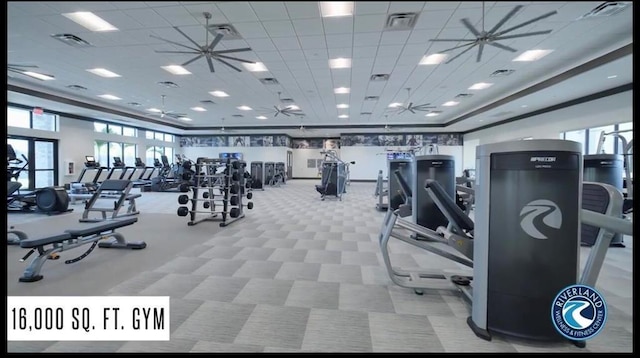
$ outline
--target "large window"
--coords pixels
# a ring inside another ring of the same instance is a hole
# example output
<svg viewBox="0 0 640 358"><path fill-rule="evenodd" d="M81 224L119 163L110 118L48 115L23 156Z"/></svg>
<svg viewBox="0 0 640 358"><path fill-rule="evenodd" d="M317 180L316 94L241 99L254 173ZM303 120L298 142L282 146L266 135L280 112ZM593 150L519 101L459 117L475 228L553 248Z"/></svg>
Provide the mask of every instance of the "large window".
<svg viewBox="0 0 640 358"><path fill-rule="evenodd" d="M152 146L148 146L146 152L146 157L145 161L147 166L153 166L155 159L161 160L161 155L166 155L169 163L173 162L174 151L172 147Z"/></svg>
<svg viewBox="0 0 640 358"><path fill-rule="evenodd" d="M174 142L175 140L175 136L173 135L161 132L156 132L147 130L145 135L147 139L151 139L156 140L168 142Z"/></svg>
<svg viewBox="0 0 640 358"><path fill-rule="evenodd" d="M94 143L94 151L95 159L99 162L101 166L111 168L113 164L113 157L120 157L126 166L135 166L136 144L103 141L97 140Z"/></svg>
<svg viewBox="0 0 640 358"><path fill-rule="evenodd" d="M94 131L97 132L113 134L135 137L137 136L137 129L132 127L123 126L119 125L100 122L94 122Z"/></svg>
<svg viewBox="0 0 640 358"><path fill-rule="evenodd" d="M16 180L22 184L21 189L31 190L58 185L58 164L57 141L54 140L28 137L10 136L7 139L7 144L11 145L18 159L22 160L22 163L9 164L13 167L24 168L20 172Z"/></svg>
<svg viewBox="0 0 640 358"><path fill-rule="evenodd" d="M602 143L602 147L600 152L598 152L599 142L603 133L609 133L615 131L615 125L606 126L593 128L589 129L588 141L589 145L588 150L588 154L600 154L605 153L614 154L614 138L608 137L610 138L604 137L604 141Z"/></svg>
<svg viewBox="0 0 640 358"><path fill-rule="evenodd" d="M581 130L566 132L564 134L564 139L566 140L570 140L575 141L580 143L582 148L582 155L586 154L586 131L587 130L583 129Z"/></svg>
<svg viewBox="0 0 640 358"><path fill-rule="evenodd" d="M57 131L58 116L48 113L37 114L31 111L24 109L12 107L7 107L7 126L52 131Z"/></svg>
<svg viewBox="0 0 640 358"><path fill-rule="evenodd" d="M583 154L599 154L603 153L608 154L623 154L622 141L614 135L605 135L601 147L600 153L598 153L598 148L602 133L606 133L619 132L618 135L623 136L628 142L632 140L633 136L633 122L627 122L618 124L591 128L583 129L561 133L561 138L578 142L582 144Z"/></svg>

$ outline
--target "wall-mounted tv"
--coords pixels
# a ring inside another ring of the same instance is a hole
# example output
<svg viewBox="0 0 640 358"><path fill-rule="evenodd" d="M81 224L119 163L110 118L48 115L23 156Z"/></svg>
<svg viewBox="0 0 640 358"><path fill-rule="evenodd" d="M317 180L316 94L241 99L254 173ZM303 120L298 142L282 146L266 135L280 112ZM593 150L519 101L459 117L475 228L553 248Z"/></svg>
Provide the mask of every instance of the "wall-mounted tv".
<svg viewBox="0 0 640 358"><path fill-rule="evenodd" d="M219 153L219 158L222 159L227 159L231 158L232 159L243 160L243 154L241 153Z"/></svg>

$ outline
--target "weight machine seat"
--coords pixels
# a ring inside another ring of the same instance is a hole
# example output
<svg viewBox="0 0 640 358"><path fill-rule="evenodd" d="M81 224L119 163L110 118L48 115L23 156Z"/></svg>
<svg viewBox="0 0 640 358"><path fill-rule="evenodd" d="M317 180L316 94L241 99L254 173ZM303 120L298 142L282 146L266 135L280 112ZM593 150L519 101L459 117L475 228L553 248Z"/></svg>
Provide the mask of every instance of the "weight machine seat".
<svg viewBox="0 0 640 358"><path fill-rule="evenodd" d="M64 233L42 238L32 238L21 241L19 245L23 248L32 248L55 243L62 242L66 240L95 235L103 232L115 230L115 229L133 224L139 220L135 217L129 217L131 218L110 220L101 222L97 225L92 225L86 228L70 229L65 231Z"/></svg>
<svg viewBox="0 0 640 358"><path fill-rule="evenodd" d="M463 230L469 232L474 230L474 223L449 196L438 182L432 179L427 179L425 183L425 189L431 189L431 191L439 202L443 204L444 208L439 208L442 210L444 209L450 216L457 226Z"/></svg>
<svg viewBox="0 0 640 358"><path fill-rule="evenodd" d="M395 169L394 174L402 190L405 194L406 197L412 197L412 191L409 185L404 178L401 173L400 170L396 170Z"/></svg>
<svg viewBox="0 0 640 358"><path fill-rule="evenodd" d="M18 190L22 185L20 182L14 181L8 181L8 184L7 195L10 196Z"/></svg>
<svg viewBox="0 0 640 358"><path fill-rule="evenodd" d="M122 191L126 189L127 187L131 182L132 181L126 180L114 179L111 179L103 181L99 188L102 191Z"/></svg>
<svg viewBox="0 0 640 358"><path fill-rule="evenodd" d="M582 192L582 209L593 211L597 213L607 215L610 201L610 195L604 187L595 184L583 183ZM601 228L582 223L581 232L581 241L590 245L593 245Z"/></svg>

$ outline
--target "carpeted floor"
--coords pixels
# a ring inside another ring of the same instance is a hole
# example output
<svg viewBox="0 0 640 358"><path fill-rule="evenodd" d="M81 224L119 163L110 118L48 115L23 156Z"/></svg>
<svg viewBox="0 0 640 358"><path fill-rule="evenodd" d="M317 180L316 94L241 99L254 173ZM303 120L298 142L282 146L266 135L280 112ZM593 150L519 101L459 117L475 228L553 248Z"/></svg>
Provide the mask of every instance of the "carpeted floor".
<svg viewBox="0 0 640 358"><path fill-rule="evenodd" d="M352 183L342 201L332 200L321 201L311 180L291 180L281 187L254 192L254 210L246 210L246 217L226 227L220 228L217 222L205 222L187 227L188 218L176 216L178 193L144 193L138 200L139 222L120 230L128 240L145 240L149 246L143 251L97 249L80 262L65 266L64 260L78 256L84 248L63 252L61 260L47 262L43 269L45 279L34 283L17 282L26 264L18 261L27 251L13 245L8 247L7 291L9 296L155 295L171 297L171 340L158 342L131 341L69 342L8 342L8 352L633 352L633 320L632 237L625 237L626 248L610 248L596 287L605 296L608 306L607 326L581 350L570 343L539 343L498 336L489 342L477 338L465 323L471 307L453 290L430 291L421 296L392 283L384 267L378 243L378 236L384 214L375 210L374 183ZM77 222L84 206L77 204L74 212L52 217L30 214L9 214L8 223L35 236L84 225ZM400 242L391 242L391 260L400 267L459 269L459 264ZM589 248L581 248L581 264L586 260Z"/></svg>

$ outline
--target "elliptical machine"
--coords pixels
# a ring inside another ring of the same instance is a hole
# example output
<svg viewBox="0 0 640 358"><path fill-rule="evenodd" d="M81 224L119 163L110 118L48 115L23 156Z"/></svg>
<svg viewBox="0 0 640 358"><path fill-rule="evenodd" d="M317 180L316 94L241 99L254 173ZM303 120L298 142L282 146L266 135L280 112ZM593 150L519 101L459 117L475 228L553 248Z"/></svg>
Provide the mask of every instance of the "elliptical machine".
<svg viewBox="0 0 640 358"><path fill-rule="evenodd" d="M22 185L18 180L20 174L28 167L29 162L26 156L22 155L22 159L17 158L16 154L12 146L8 143L7 156L7 178L8 182L7 193L7 212L35 213L40 212L40 213L55 214L72 211L74 209L69 209L69 196L64 188L47 187L28 192L19 192Z"/></svg>

